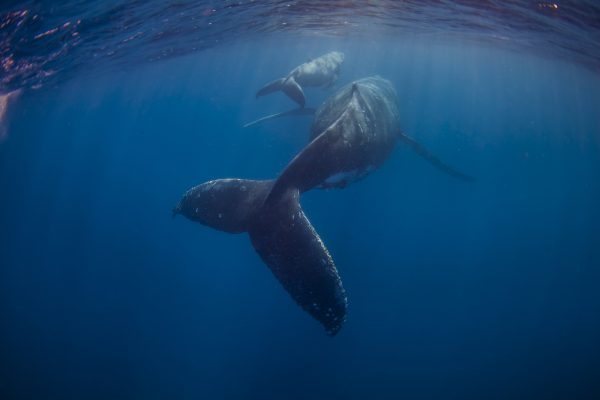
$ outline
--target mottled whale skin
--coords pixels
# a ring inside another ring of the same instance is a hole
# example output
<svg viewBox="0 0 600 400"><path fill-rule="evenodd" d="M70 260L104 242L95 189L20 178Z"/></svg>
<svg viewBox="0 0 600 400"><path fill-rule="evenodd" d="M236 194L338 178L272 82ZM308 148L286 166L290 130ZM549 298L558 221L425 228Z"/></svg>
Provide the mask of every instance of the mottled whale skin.
<svg viewBox="0 0 600 400"><path fill-rule="evenodd" d="M281 174L274 186L272 196L276 196L280 189L289 186L296 187L302 192L318 187L343 187L365 176L379 167L393 150L400 134L398 105L396 92L389 81L379 77L368 77L344 86L323 103L317 110L310 132L310 142L289 164Z"/></svg>
<svg viewBox="0 0 600 400"><path fill-rule="evenodd" d="M412 140L401 133L399 128L397 95L391 83L381 77L369 77L354 82L341 88L317 109L311 129L311 141L286 167L276 180L219 179L207 182L188 190L174 209L173 214L181 214L193 221L230 233L247 232L256 251L296 302L322 324L329 335L336 335L346 318L347 298L335 264L329 252L301 208L299 200L302 193L314 188L333 187L344 187L378 168L389 156L399 139L412 144ZM432 157L423 149L425 158Z"/></svg>
<svg viewBox="0 0 600 400"><path fill-rule="evenodd" d="M257 98L277 91L282 91L302 108L305 106L305 99L303 87L326 87L332 85L337 79L339 75L339 69L344 60L344 54L338 51L333 51L298 66L291 71L286 77L278 79L269 83L259 90L256 95Z"/></svg>

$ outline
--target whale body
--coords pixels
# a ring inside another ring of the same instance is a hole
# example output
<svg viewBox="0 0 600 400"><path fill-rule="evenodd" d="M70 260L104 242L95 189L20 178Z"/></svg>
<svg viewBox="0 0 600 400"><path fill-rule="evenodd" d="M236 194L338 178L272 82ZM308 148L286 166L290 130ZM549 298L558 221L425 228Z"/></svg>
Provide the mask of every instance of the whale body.
<svg viewBox="0 0 600 400"><path fill-rule="evenodd" d="M181 214L193 221L230 233L248 233L252 244L259 255L295 301L324 326L328 334L335 335L340 329L345 319L347 308L347 298L338 271L331 255L301 208L300 195L313 188L344 187L376 170L388 157L399 140L417 143L400 132L398 106L396 93L391 83L381 77L368 77L349 84L340 89L318 108L311 128L310 143L294 157L277 178L271 180L223 179L209 181L188 190L173 210L174 215ZM423 149L424 156L436 159Z"/></svg>
<svg viewBox="0 0 600 400"><path fill-rule="evenodd" d="M278 91L282 91L302 108L305 106L305 99L303 87L324 87L332 85L338 79L340 67L344 60L344 54L338 51L334 51L302 64L293 69L286 77L278 79L267 84L256 93L256 98Z"/></svg>

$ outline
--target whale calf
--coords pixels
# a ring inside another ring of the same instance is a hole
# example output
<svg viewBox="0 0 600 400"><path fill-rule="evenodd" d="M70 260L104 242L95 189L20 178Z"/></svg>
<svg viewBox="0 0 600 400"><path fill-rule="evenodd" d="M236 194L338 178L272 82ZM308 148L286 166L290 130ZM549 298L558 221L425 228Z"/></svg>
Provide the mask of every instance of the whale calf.
<svg viewBox="0 0 600 400"><path fill-rule="evenodd" d="M267 84L256 93L256 98L278 91L282 91L302 108L305 104L305 99L303 87L320 87L329 86L337 80L340 67L344 60L344 54L338 51L333 51L298 66L291 71L286 77L278 79Z"/></svg>
<svg viewBox="0 0 600 400"><path fill-rule="evenodd" d="M230 233L248 233L252 244L259 255L295 301L324 326L328 334L335 335L340 329L345 319L347 307L346 294L332 257L301 208L299 195L314 188L344 187L378 168L388 157L400 139L408 143L416 142L401 133L396 92L390 82L380 77L369 77L354 82L340 89L317 109L311 129L311 142L295 156L275 180L220 179L207 182L189 189L173 210L174 215L181 214L193 221ZM438 160L417 143L416 147L427 158ZM469 178L456 171L455 176ZM452 169L439 162L443 168Z"/></svg>

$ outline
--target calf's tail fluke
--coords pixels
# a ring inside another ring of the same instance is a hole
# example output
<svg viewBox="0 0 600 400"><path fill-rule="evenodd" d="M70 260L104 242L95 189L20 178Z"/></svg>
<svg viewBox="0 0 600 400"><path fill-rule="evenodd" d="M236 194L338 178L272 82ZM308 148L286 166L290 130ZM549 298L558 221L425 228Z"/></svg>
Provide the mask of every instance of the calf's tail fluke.
<svg viewBox="0 0 600 400"><path fill-rule="evenodd" d="M286 95L294 101L302 108L305 106L305 98L302 87L296 82L293 76L289 76L289 77L278 79L269 83L259 90L256 94L256 98L275 92L280 91L284 92Z"/></svg>
<svg viewBox="0 0 600 400"><path fill-rule="evenodd" d="M222 179L204 183L187 191L173 211L195 221L216 229L232 233L247 232L256 251L290 295L300 306L323 325L329 335L335 335L341 327L345 319L347 303L345 292L332 257L301 208L299 201L299 189L289 188L276 198L265 202L275 181L263 181L236 179Z"/></svg>

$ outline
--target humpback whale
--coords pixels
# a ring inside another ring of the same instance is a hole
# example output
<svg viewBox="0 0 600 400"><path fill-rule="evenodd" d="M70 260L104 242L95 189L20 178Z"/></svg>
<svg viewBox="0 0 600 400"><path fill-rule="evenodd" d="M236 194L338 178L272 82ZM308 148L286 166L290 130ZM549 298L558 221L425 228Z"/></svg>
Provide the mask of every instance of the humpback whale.
<svg viewBox="0 0 600 400"><path fill-rule="evenodd" d="M267 84L256 93L257 98L276 91L282 91L302 108L305 104L305 97L302 87L316 87L329 86L337 80L340 66L344 60L344 54L337 51L333 51L298 66L291 71L286 77L278 79Z"/></svg>
<svg viewBox="0 0 600 400"><path fill-rule="evenodd" d="M377 169L389 156L398 140L417 143L400 132L396 94L391 82L379 77L368 77L349 84L339 90L317 109L311 129L311 142L292 159L277 178L272 180L224 179L209 181L187 190L173 210L173 215L181 214L191 220L225 232L236 233L247 232L256 251L295 301L325 327L327 333L333 336L339 331L345 319L347 307L346 294L332 257L301 208L299 195L311 189L329 187L341 188ZM437 160L420 145L415 145L421 155ZM438 161L440 168L454 171ZM466 177L456 171L455 177Z"/></svg>

